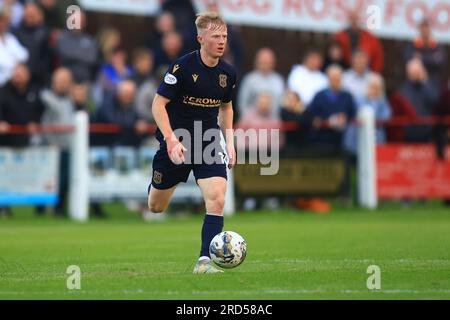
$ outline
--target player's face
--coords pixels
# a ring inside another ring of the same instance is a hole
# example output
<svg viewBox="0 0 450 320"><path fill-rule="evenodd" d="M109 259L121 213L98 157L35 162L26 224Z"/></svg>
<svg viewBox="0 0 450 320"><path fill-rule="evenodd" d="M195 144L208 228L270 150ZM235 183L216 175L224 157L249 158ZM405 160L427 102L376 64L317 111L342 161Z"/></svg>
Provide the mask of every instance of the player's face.
<svg viewBox="0 0 450 320"><path fill-rule="evenodd" d="M207 54L214 58L218 58L222 57L225 51L226 46L227 42L227 26L222 26L221 28L214 30L209 30L205 31L200 40L201 44L204 48Z"/></svg>

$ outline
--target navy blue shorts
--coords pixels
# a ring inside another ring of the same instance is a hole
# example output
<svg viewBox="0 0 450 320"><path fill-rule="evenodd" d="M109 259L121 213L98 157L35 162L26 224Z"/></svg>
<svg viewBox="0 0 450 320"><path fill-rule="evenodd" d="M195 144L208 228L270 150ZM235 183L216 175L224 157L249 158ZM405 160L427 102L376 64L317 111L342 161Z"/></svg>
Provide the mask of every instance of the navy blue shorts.
<svg viewBox="0 0 450 320"><path fill-rule="evenodd" d="M168 156L167 149L164 147L158 150L153 160L153 169L152 180L148 190L149 192L151 187L162 190L169 189L181 182L187 182L189 175L192 169L196 181L200 179L204 179L214 177L222 177L227 179L226 165L226 160L221 161L221 163L205 164L206 163L198 164L192 164L193 160L190 164L185 164L177 165L172 162Z"/></svg>

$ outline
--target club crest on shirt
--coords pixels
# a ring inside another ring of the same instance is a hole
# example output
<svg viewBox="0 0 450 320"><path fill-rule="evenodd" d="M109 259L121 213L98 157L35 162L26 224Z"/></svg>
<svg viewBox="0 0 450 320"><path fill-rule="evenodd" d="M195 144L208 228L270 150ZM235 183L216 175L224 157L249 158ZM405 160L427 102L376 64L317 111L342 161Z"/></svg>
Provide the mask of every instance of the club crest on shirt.
<svg viewBox="0 0 450 320"><path fill-rule="evenodd" d="M220 74L219 77L219 85L223 88L225 88L227 85L227 75L223 74Z"/></svg>
<svg viewBox="0 0 450 320"><path fill-rule="evenodd" d="M153 176L153 182L156 184L160 184L162 181L162 173L159 172L155 170Z"/></svg>

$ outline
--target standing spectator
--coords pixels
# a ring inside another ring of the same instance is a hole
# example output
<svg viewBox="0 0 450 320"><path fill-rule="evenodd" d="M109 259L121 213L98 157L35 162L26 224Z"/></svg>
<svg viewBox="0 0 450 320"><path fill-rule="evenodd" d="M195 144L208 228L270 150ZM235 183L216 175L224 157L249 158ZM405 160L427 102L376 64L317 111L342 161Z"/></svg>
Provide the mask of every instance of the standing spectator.
<svg viewBox="0 0 450 320"><path fill-rule="evenodd" d="M326 53L323 66L321 70L325 72L329 66L333 65L338 65L345 70L348 69L349 65L345 62L343 55L342 49L338 43L334 41L332 41L328 46L326 50Z"/></svg>
<svg viewBox="0 0 450 320"><path fill-rule="evenodd" d="M183 39L181 35L177 32L169 32L163 35L161 49L155 52L155 66L156 70L163 69L167 70L172 63L174 61L183 54Z"/></svg>
<svg viewBox="0 0 450 320"><path fill-rule="evenodd" d="M49 31L44 24L44 17L41 9L35 3L26 3L24 10L24 15L22 23L19 27L14 30L14 34L21 43L29 52L28 66L31 72L33 82L41 86L46 85L50 77L51 61L51 52L49 44Z"/></svg>
<svg viewBox="0 0 450 320"><path fill-rule="evenodd" d="M418 116L424 117L432 115L432 111L438 101L438 93L429 79L425 68L420 59L412 59L407 64L407 79L401 87L400 92L411 104L414 108ZM430 126L420 125L422 126L415 125L406 127L406 140L410 142L426 142L430 141L432 135Z"/></svg>
<svg viewBox="0 0 450 320"><path fill-rule="evenodd" d="M430 80L436 87L441 87L441 75L446 66L446 53L444 47L437 42L433 37L431 31L431 24L428 19L424 19L419 25L419 36L406 46L404 54L405 61L409 61L414 58L420 59L426 68Z"/></svg>
<svg viewBox="0 0 450 320"><path fill-rule="evenodd" d="M73 83L72 89L71 92L71 98L74 104L74 107L76 111L85 111L89 113L91 113L95 107L93 103L92 99L90 95L90 85L87 83Z"/></svg>
<svg viewBox="0 0 450 320"><path fill-rule="evenodd" d="M350 93L342 89L342 67L333 65L328 68L327 73L329 81L329 87L319 92L315 97L308 110L313 118L315 130L311 131L310 142L322 150L339 152L342 148L343 134L347 126L348 122L354 118L356 108L354 100ZM324 122L329 123L329 128L321 128Z"/></svg>
<svg viewBox="0 0 450 320"><path fill-rule="evenodd" d="M353 53L358 49L366 52L368 56L371 70L378 73L382 73L384 66L384 54L382 45L378 38L368 31L361 28L360 23L360 17L358 11L350 11L348 17L349 24L348 28L337 33L334 37L336 42L341 46L345 63L350 64L351 62Z"/></svg>
<svg viewBox="0 0 450 320"><path fill-rule="evenodd" d="M59 68L53 73L52 80L51 89L45 89L40 93L45 106L44 113L42 119L42 124L47 125L69 125L73 124L75 108L70 95L72 89L73 81L72 75L69 69L65 68ZM43 137L49 145L58 147L60 151L59 186L58 202L54 210L55 216L61 216L65 215L65 206L69 183L69 174L70 156L69 151L71 138L71 134L48 133Z"/></svg>
<svg viewBox="0 0 450 320"><path fill-rule="evenodd" d="M441 95L440 100L436 109L435 114L440 118L445 118L445 123L439 124L436 128L436 140L439 158L445 159L445 148L448 144L450 140L450 123L449 125L450 117L450 80L448 80L443 87ZM450 200L447 200L447 204L450 205Z"/></svg>
<svg viewBox="0 0 450 320"><path fill-rule="evenodd" d="M96 36L99 48L99 61L104 63L104 62L108 61L111 54L114 49L121 46L122 38L120 31L118 29L111 27L105 27L107 28L102 28Z"/></svg>
<svg viewBox="0 0 450 320"><path fill-rule="evenodd" d="M164 35L168 33L177 31L175 22L175 18L172 13L167 11L163 11L156 19L153 33L149 36L147 41L146 46L150 49L155 53L161 51L162 41Z"/></svg>
<svg viewBox="0 0 450 320"><path fill-rule="evenodd" d="M14 28L18 27L21 24L24 12L24 6L21 1L17 0L0 0L0 6L4 5L9 7L11 12L11 26Z"/></svg>
<svg viewBox="0 0 450 320"><path fill-rule="evenodd" d="M140 88L143 83L150 79L153 79L154 59L152 51L146 48L139 48L134 50L132 59L133 69L133 75L129 78L134 81L138 89Z"/></svg>
<svg viewBox="0 0 450 320"><path fill-rule="evenodd" d="M271 94L272 98L271 112L277 117L279 113L278 107L280 104L284 89L284 81L281 75L275 71L276 61L275 53L270 48L262 48L257 51L255 62L255 69L246 75L244 77L240 86L238 98L238 105L241 116L245 113L248 109L255 104L256 98L263 92L267 92Z"/></svg>
<svg viewBox="0 0 450 320"><path fill-rule="evenodd" d="M369 107L373 109L376 120L387 120L391 118L391 109L385 95L385 88L384 81L381 75L373 73L368 75L367 82L367 86L364 90L364 95L356 97L356 102L357 108ZM357 149L357 128L351 124L345 133L344 142L347 152L348 150L352 155L356 155ZM381 144L386 142L386 133L384 128L376 128L376 143Z"/></svg>
<svg viewBox="0 0 450 320"><path fill-rule="evenodd" d="M97 144L111 146L131 146L138 147L140 144L142 136L146 133L146 122L139 118L135 106L136 86L132 80L125 80L118 84L116 95L110 98L105 100L103 104L99 109L94 120L99 123L121 125L121 132L116 135L109 135L102 138L100 134L97 138Z"/></svg>
<svg viewBox="0 0 450 320"><path fill-rule="evenodd" d="M0 4L0 88L11 79L12 74L15 67L18 63L23 63L27 61L29 57L28 51L22 46L14 35L8 32L8 30L10 23L10 12L8 7L3 4Z"/></svg>
<svg viewBox="0 0 450 320"><path fill-rule="evenodd" d="M30 84L30 72L26 65L19 64L15 66L11 80L2 88L0 89L0 145L15 147L27 147L30 143L30 134L37 134L37 124L39 124L44 108L40 98L38 89L34 85ZM6 132L10 125L26 125L28 130L29 134L18 134L3 136L1 134Z"/></svg>
<svg viewBox="0 0 450 320"><path fill-rule="evenodd" d="M80 29L66 30L62 31L58 38L56 46L56 51L61 61L61 65L67 68L72 72L74 79L78 82L92 81L95 69L98 63L98 50L96 42L88 33L84 32L87 21L85 12L80 12L80 19L81 25Z"/></svg>
<svg viewBox="0 0 450 320"><path fill-rule="evenodd" d="M368 80L370 72L368 65L368 56L364 51L358 50L352 55L352 60L351 69L347 70L344 74L343 79L343 87L352 94L355 99L358 99L365 95L368 84Z"/></svg>
<svg viewBox="0 0 450 320"><path fill-rule="evenodd" d="M288 85L289 89L294 91L299 95L302 102L303 102L307 108L316 94L328 86L328 81L325 75L320 71L323 64L323 59L321 53L316 50L311 50L305 54L302 65L294 65L288 77Z"/></svg>

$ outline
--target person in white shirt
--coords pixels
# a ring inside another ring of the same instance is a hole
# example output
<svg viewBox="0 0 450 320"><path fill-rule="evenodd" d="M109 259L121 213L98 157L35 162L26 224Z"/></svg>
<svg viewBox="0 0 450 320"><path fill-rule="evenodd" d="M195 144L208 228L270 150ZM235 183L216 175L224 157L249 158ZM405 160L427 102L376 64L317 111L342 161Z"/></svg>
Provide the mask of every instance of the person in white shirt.
<svg viewBox="0 0 450 320"><path fill-rule="evenodd" d="M302 65L294 65L288 77L288 85L289 89L297 93L305 106L308 107L317 93L328 86L328 80L321 70L323 62L322 54L316 50L311 50L305 54Z"/></svg>
<svg viewBox="0 0 450 320"><path fill-rule="evenodd" d="M29 56L28 52L19 42L16 37L7 31L9 27L10 23L10 11L8 7L0 3L0 88L4 85L11 79L15 66L19 63L23 63L27 61Z"/></svg>
<svg viewBox="0 0 450 320"><path fill-rule="evenodd" d="M352 60L351 68L344 73L343 78L343 86L346 90L350 92L355 99L360 99L365 95L370 73L369 62L369 58L366 52L359 50L353 53Z"/></svg>
<svg viewBox="0 0 450 320"><path fill-rule="evenodd" d="M237 101L241 117L250 109L254 106L259 95L264 92L269 93L272 97L271 110L272 116L278 117L279 111L279 107L285 86L283 77L275 71L276 61L275 53L269 48L264 47L258 50L255 60L255 69L246 75L244 77L241 83Z"/></svg>

